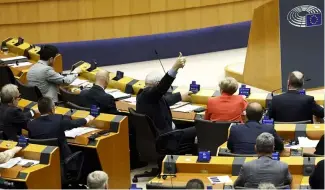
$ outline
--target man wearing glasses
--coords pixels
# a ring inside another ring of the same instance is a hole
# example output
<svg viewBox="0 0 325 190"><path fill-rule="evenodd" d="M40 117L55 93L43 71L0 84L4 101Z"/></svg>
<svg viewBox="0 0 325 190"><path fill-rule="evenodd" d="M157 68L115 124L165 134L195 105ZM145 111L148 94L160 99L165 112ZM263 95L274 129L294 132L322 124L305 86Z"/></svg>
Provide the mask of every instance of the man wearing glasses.
<svg viewBox="0 0 325 190"><path fill-rule="evenodd" d="M27 128L27 123L32 119L36 112L37 111L30 110L26 112L24 112L19 108L17 107L20 99L20 94L16 85L10 84L6 84L1 90L1 94L0 117L0 130L4 132L4 139L7 140L17 140L17 135L21 135L21 130Z"/></svg>

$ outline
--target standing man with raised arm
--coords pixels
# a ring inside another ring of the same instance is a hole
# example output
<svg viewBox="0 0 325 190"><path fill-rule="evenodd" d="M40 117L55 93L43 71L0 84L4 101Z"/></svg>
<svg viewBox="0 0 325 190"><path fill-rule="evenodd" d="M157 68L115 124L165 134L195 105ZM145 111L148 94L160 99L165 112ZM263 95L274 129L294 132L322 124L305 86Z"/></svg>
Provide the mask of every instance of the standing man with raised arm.
<svg viewBox="0 0 325 190"><path fill-rule="evenodd" d="M64 76L54 71L53 67L54 59L59 53L58 49L54 46L50 45L45 45L41 47L40 53L40 60L29 69L27 76L28 85L33 86L37 86L40 90L43 96L51 97L53 101L56 102L58 101L58 91L57 86L61 84L69 84L73 82L78 76L78 74L81 70L78 68L71 72L76 73L70 75Z"/></svg>
<svg viewBox="0 0 325 190"><path fill-rule="evenodd" d="M137 95L137 100L136 109L138 113L144 114L151 118L160 134L166 133L171 131L176 128L173 122L171 113L170 106L182 100L188 99L189 92L181 94L180 92L169 95L165 95L171 86L176 76L179 69L185 67L186 60L181 53L176 62L170 70L163 76L155 72L150 73L146 76L145 83L146 87ZM190 128L183 129L184 133L183 140L189 142L195 139L196 133L195 127L188 127Z"/></svg>

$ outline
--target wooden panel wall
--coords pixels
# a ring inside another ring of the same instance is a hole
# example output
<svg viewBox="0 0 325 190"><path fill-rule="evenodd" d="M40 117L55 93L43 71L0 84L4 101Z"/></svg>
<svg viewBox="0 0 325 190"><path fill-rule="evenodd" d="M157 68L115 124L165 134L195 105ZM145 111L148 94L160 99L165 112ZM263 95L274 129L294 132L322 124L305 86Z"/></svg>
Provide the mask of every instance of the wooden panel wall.
<svg viewBox="0 0 325 190"><path fill-rule="evenodd" d="M251 85L255 87L270 91L280 88L282 84L281 74L280 45L279 11L279 0L273 0L256 9L255 10L252 22L249 39L244 70L244 83Z"/></svg>
<svg viewBox="0 0 325 190"><path fill-rule="evenodd" d="M76 41L102 39L136 36L178 31L208 27L245 21L252 19L253 10L269 0L0 0L0 39L4 39L10 36L16 37L22 36L29 41L35 43Z"/></svg>

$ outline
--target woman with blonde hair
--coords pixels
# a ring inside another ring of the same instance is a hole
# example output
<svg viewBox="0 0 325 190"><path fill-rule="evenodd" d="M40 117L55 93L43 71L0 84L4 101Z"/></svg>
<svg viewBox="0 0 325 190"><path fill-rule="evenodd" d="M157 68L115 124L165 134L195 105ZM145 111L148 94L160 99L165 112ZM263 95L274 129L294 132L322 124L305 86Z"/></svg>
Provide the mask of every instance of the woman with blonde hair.
<svg viewBox="0 0 325 190"><path fill-rule="evenodd" d="M247 106L247 102L242 96L238 95L234 95L238 88L238 83L234 78L230 77L226 77L226 78L219 82L220 91L221 95L217 97L213 97L209 98L205 115L205 120L218 121L236 121L243 122L242 116Z"/></svg>

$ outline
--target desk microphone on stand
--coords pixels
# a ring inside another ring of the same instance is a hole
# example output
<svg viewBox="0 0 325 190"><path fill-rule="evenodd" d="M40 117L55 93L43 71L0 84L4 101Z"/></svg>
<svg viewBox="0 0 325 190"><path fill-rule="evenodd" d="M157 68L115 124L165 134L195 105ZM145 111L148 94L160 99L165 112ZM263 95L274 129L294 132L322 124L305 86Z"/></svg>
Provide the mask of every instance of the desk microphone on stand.
<svg viewBox="0 0 325 190"><path fill-rule="evenodd" d="M159 61L162 68L165 74L166 74L166 72L160 58L158 53L156 49L154 50L156 55L156 56ZM174 90L172 86L170 87L172 91Z"/></svg>

